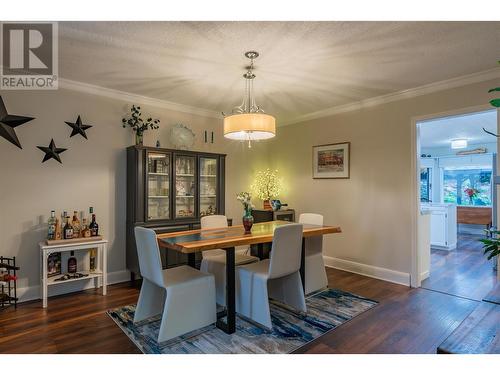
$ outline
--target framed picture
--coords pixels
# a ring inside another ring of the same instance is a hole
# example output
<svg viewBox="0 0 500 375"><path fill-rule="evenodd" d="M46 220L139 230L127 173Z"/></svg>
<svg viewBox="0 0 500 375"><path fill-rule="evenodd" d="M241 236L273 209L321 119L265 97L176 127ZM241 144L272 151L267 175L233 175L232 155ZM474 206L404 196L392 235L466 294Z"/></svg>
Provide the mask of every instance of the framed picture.
<svg viewBox="0 0 500 375"><path fill-rule="evenodd" d="M316 179L350 178L350 142L345 142L343 143L339 143L324 145L313 146L313 178Z"/></svg>
<svg viewBox="0 0 500 375"><path fill-rule="evenodd" d="M55 253L51 253L48 257L47 272L47 277L50 277L55 276L61 274L61 255L60 251Z"/></svg>

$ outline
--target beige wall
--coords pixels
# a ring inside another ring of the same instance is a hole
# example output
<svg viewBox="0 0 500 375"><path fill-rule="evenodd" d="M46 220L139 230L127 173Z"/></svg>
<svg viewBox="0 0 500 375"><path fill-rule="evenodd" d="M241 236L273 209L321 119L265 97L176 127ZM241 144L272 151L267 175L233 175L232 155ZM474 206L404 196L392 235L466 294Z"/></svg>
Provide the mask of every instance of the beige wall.
<svg viewBox="0 0 500 375"><path fill-rule="evenodd" d="M342 226L343 234L325 237L324 252L327 256L404 273L410 273L411 231L411 216L413 204L411 197L411 191L414 181L411 170L412 161L411 144L412 117L438 113L473 106L487 104L490 97L487 90L499 82L489 81L367 108L279 128L277 137L269 143L271 159L274 167L278 168L288 187L282 198L299 212L316 212L324 214L326 224ZM351 178L344 180L312 180L312 145L351 141Z"/></svg>
<svg viewBox="0 0 500 375"><path fill-rule="evenodd" d="M51 210L88 210L88 206L94 206L102 233L110 240L109 251L109 272L125 271L126 162L125 148L134 143L133 131L121 128L121 119L132 103L61 89L57 91L19 92L0 92L10 114L33 116L35 120L18 127L16 131L23 147L22 151L0 137L0 255L17 257L21 267L19 288L39 286L39 254L38 243L46 236L46 221ZM145 138L145 144L153 147L159 138L163 147L169 147L169 130L172 125L180 122L192 128L198 137L193 150L227 153L226 170L226 214L237 222L241 221L242 210L235 198L236 193L247 188L255 168L264 165L267 156L264 144L257 144L249 151L244 144L223 140L221 120L151 107L142 105L143 111L161 119L161 128L157 131L150 131ZM42 163L43 154L36 146L47 146L53 137L57 146L69 149L61 154L62 165L53 160ZM78 114L82 115L84 122L95 126L87 131L88 141L80 136L69 137L71 130L63 121L75 121ZM215 132L215 144L206 144L202 141L204 129ZM29 292L31 296L38 292L38 288L32 288Z"/></svg>
<svg viewBox="0 0 500 375"><path fill-rule="evenodd" d="M487 89L499 84L491 81L373 107L279 128L275 140L254 144L250 150L242 143L223 140L221 120L157 108L142 106L145 113L161 118L161 129L146 136L145 145L154 145L158 137L164 147L169 147L168 134L171 125L181 122L191 127L198 137L194 150L227 153L226 186L226 214L237 222L241 220L241 208L234 198L237 192L248 189L255 172L268 166L278 168L286 183L282 200L300 212L318 212L324 214L326 223L341 226L344 233L326 237L324 252L328 256L403 273L410 273L411 188L413 183L411 172L411 118L488 103ZM126 159L125 148L134 142L133 133L121 127L121 119L131 103L62 89L54 92L0 92L10 113L37 117L34 121L16 128L23 147L22 151L0 138L0 255L16 255L21 266L20 288L31 287L31 296L38 292L39 276L39 253L37 243L45 237L47 217L51 210L87 210L90 205L95 207L102 231L109 240L109 271L120 274L125 268ZM347 180L312 180L312 145L351 141L351 178ZM53 137L57 146L69 149L61 154L63 166L52 160L42 164L43 153L35 147L48 144ZM63 121L74 121L79 113L85 122L95 126L88 131L89 141L79 137L69 138L70 129ZM204 129L215 131L215 145L203 144Z"/></svg>

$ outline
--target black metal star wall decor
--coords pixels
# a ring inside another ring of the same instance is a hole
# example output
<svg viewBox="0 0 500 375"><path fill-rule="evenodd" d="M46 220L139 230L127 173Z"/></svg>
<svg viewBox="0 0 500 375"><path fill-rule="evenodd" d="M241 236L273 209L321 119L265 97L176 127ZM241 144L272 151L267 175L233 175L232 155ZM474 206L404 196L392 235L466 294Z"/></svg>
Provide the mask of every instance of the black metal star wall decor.
<svg viewBox="0 0 500 375"><path fill-rule="evenodd" d="M1 96L0 97L0 136L4 138L11 143L22 149L20 142L15 132L14 128L25 123L34 119L35 118L30 117L11 115L8 114L5 105Z"/></svg>
<svg viewBox="0 0 500 375"><path fill-rule="evenodd" d="M52 158L56 160L60 163L62 164L59 154L67 150L68 149L62 148L57 148L53 139L51 139L51 141L48 147L38 146L37 147L45 153L45 155L42 161L42 163Z"/></svg>
<svg viewBox="0 0 500 375"><path fill-rule="evenodd" d="M79 114L78 117L75 123L68 122L64 122L73 129L71 134L70 137L74 137L73 136L78 134L82 135L86 140L87 138L85 131L86 130L92 127L92 125L88 125L82 124L81 118Z"/></svg>

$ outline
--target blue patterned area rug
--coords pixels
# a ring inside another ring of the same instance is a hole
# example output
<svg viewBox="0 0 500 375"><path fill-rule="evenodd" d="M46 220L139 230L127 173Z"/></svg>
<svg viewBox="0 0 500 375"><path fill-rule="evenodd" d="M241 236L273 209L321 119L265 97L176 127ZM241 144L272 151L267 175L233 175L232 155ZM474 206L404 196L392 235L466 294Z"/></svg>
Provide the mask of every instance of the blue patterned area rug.
<svg viewBox="0 0 500 375"><path fill-rule="evenodd" d="M161 344L156 343L160 325L159 316L138 324L133 324L135 305L126 306L113 310L108 311L108 314L144 354L181 354L185 353L196 354L266 353L268 354L289 353L375 306L378 302L336 289L328 289L306 298L307 308L307 315L296 314L276 303L271 302L271 309L272 321L274 329L270 331L257 326L246 320L237 317L237 324L236 333L229 335L218 329L214 325L187 334Z"/></svg>

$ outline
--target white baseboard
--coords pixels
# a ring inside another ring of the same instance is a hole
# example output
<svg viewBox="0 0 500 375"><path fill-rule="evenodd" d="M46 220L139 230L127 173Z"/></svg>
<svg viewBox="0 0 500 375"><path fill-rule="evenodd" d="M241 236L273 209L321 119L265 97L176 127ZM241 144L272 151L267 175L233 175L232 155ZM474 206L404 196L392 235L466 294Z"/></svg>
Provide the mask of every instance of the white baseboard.
<svg viewBox="0 0 500 375"><path fill-rule="evenodd" d="M49 287L49 297L87 289L95 288L93 280L86 280L77 281L70 283L66 283ZM25 302L27 301L41 299L40 285L35 285L22 288L18 288L17 295L19 299L19 302ZM130 272L127 270L108 272L108 285L110 285L130 280Z"/></svg>
<svg viewBox="0 0 500 375"><path fill-rule="evenodd" d="M422 281L426 279L430 276L430 272L428 271L424 272L422 272L420 276L420 280Z"/></svg>
<svg viewBox="0 0 500 375"><path fill-rule="evenodd" d="M403 285L410 286L410 274L398 271L360 263L327 256L324 257L325 266L366 276Z"/></svg>

